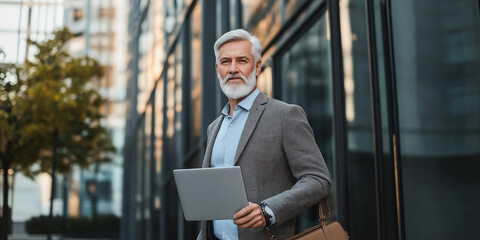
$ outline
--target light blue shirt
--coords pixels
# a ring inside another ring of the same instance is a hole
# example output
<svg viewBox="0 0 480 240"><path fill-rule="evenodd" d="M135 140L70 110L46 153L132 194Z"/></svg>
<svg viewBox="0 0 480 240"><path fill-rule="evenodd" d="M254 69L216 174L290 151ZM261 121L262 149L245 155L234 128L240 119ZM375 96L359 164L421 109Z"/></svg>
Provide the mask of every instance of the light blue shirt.
<svg viewBox="0 0 480 240"><path fill-rule="evenodd" d="M238 144L251 108L255 99L260 92L257 89L239 103L236 105L231 118L228 114L230 109L228 102L224 108L223 107L222 113L224 117L213 147L211 161L211 167L228 167L234 165L234 160ZM213 222L214 232L215 236L220 239L231 239L235 240L238 239L238 232L237 227L233 222L233 220L214 220Z"/></svg>

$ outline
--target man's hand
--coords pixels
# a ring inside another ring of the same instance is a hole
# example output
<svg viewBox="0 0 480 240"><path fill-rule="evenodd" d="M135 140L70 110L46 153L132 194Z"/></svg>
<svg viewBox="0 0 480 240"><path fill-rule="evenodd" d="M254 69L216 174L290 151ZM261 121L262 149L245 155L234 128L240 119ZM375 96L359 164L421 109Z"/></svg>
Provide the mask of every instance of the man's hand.
<svg viewBox="0 0 480 240"><path fill-rule="evenodd" d="M234 224L235 224L240 228L249 228L264 227L266 226L266 222L264 218L263 213L260 206L258 204L249 202L249 205L245 207L234 215Z"/></svg>

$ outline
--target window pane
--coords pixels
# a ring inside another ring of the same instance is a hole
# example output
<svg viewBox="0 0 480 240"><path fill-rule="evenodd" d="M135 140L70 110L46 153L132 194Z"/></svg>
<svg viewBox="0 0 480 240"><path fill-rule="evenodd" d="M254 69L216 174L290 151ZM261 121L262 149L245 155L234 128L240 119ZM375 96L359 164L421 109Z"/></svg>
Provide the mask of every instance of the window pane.
<svg viewBox="0 0 480 240"><path fill-rule="evenodd" d="M151 23L152 46L149 47L149 50L152 51L152 63L153 79L156 80L160 78L160 75L163 69L163 64L159 64L164 62L165 58L165 35L163 27L164 16L163 7L163 2L155 1L151 1L150 3L149 12L150 10L149 20Z"/></svg>
<svg viewBox="0 0 480 240"><path fill-rule="evenodd" d="M192 13L191 28L191 81L191 98L193 122L193 134L194 142L197 143L200 137L200 125L201 103L201 37L202 28L201 21L201 5L197 3Z"/></svg>
<svg viewBox="0 0 480 240"><path fill-rule="evenodd" d="M151 148L152 120L152 104L150 102L146 108L144 125L145 123L145 130L144 147L144 158L142 167L143 169L142 176L143 180L142 189L142 198L143 206L142 204L143 223L142 230L144 235L144 239L150 238L152 234L151 211L151 193L152 191L151 182L153 178L151 175L152 171L152 164L153 156L151 156Z"/></svg>
<svg viewBox="0 0 480 240"><path fill-rule="evenodd" d="M292 19L295 14L305 6L308 5L307 8L319 2L321 0L284 0L280 1L272 0L265 0L261 1L255 0L241 0L242 6L242 12L243 28L251 32L260 39L262 43L269 43L279 31L283 24Z"/></svg>
<svg viewBox="0 0 480 240"><path fill-rule="evenodd" d="M144 165L145 141L145 116L142 116L141 121L137 130L137 147L136 154L137 152L136 161L136 179L135 188L134 192L136 196L135 207L135 229L142 229L144 217L143 212L144 214L143 208L142 210L143 188L144 180L143 176L145 164ZM136 239L143 239L143 231L136 231Z"/></svg>
<svg viewBox="0 0 480 240"><path fill-rule="evenodd" d="M10 31L14 32L18 30L19 25L19 21L21 14L20 15L21 7L20 5L1 4L0 2L0 15L2 19L2 21L0 21L0 30L3 31Z"/></svg>
<svg viewBox="0 0 480 240"><path fill-rule="evenodd" d="M479 222L480 208L480 176L477 171L480 167L480 89L480 23L478 3L474 0L455 1L441 0L428 0L422 1L405 0L392 2L395 57L400 128L402 178L404 198L405 228L408 239L476 239L480 234Z"/></svg>
<svg viewBox="0 0 480 240"><path fill-rule="evenodd" d="M151 81L151 75L149 75L149 70L151 66L150 62L151 52L149 49L151 43L150 24L148 21L144 21L141 26L141 31L139 39L139 52L140 56L138 62L139 73L138 74L138 92L139 90L138 98L137 111L141 112L145 111L145 105L148 99L149 95L149 90L151 90L150 85L153 85L153 81Z"/></svg>
<svg viewBox="0 0 480 240"><path fill-rule="evenodd" d="M260 91L266 95L270 97L272 97L272 73L272 67L267 64L264 64L265 68L259 76L258 75L257 82L257 86Z"/></svg>
<svg viewBox="0 0 480 240"><path fill-rule="evenodd" d="M154 129L155 141L154 146L155 162L156 160L155 167L155 171L158 176L160 175L162 169L163 151L162 153L163 143L163 122L164 118L163 114L164 102L164 81L162 77L157 84L155 92L155 99L154 120L155 118Z"/></svg>
<svg viewBox="0 0 480 240"><path fill-rule="evenodd" d="M171 67L175 69L175 107L174 105L175 117L174 124L175 134L176 158L177 163L181 163L183 160L183 154L187 146L185 146L183 137L184 138L182 122L182 111L183 107L182 98L182 68L183 64L182 59L182 43L183 42L179 41L176 46L175 51L175 65Z"/></svg>
<svg viewBox="0 0 480 240"><path fill-rule="evenodd" d="M243 23L243 27L248 31L252 31L253 34L259 38L262 43L266 43L270 41L278 32L281 26L280 1L268 0L263 1L247 0L242 0Z"/></svg>
<svg viewBox="0 0 480 240"><path fill-rule="evenodd" d="M287 102L300 105L305 111L310 124L313 130L316 141L329 168L332 180L335 187L334 155L333 146L334 141L333 130L332 91L332 85L329 42L327 36L326 15L324 15L305 32L281 57L282 95L282 99ZM318 212L315 207L303 212L299 220L299 229L302 230L316 224Z"/></svg>
<svg viewBox="0 0 480 240"><path fill-rule="evenodd" d="M3 61L12 63L17 62L18 41L18 34L16 33L5 32L1 32L2 38L1 36L0 43L0 48L4 53L4 55L0 55L0 61L4 62Z"/></svg>
<svg viewBox="0 0 480 240"><path fill-rule="evenodd" d="M348 200L350 233L351 239L377 239L376 195L375 188L375 176L372 119L369 66L365 9L365 1L361 0L340 1L340 16L343 58L344 85L345 91L345 109L348 145L347 160Z"/></svg>

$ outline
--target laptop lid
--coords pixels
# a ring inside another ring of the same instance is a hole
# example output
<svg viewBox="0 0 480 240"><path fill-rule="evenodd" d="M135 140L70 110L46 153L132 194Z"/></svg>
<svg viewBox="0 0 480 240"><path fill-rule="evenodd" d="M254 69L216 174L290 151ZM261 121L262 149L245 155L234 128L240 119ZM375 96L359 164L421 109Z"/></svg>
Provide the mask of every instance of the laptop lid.
<svg viewBox="0 0 480 240"><path fill-rule="evenodd" d="M212 168L178 169L173 171L174 176L184 215L187 221L233 219L234 214L243 208L248 205L242 174L239 166L232 167Z"/></svg>

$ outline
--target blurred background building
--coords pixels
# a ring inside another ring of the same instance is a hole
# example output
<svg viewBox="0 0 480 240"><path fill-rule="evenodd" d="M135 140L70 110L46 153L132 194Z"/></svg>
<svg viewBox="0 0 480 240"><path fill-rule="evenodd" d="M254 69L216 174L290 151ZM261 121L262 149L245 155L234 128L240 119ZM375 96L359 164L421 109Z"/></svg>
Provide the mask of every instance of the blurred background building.
<svg viewBox="0 0 480 240"><path fill-rule="evenodd" d="M69 27L75 36L68 46L72 56L78 57L87 55L98 60L103 67L105 72L104 77L93 83L95 88L106 98L107 102L102 110L104 116L103 123L107 130L111 134L113 143L117 150L112 159L111 163L94 166L88 169L75 168L70 176L57 176L58 185L54 205L54 215L62 215L65 211L71 216L92 216L92 202L96 202L96 209L99 214L114 214L121 217L123 166L123 156L122 152L125 136L126 59L127 51L126 45L127 15L128 5L126 1L57 0L27 0L5 1L1 0L0 5L0 46L6 54L5 62L23 64L26 59L32 60L35 49L28 44L27 39L42 41L50 38L52 32L64 26ZM41 174L33 181L20 174L15 174L13 198L13 206L12 220L16 223L21 223L34 216L43 215L48 215L50 200L50 185L51 177L47 174ZM20 232L24 231L21 224L14 224L14 232Z"/></svg>
<svg viewBox="0 0 480 240"><path fill-rule="evenodd" d="M93 83L95 88L108 100L101 112L105 117L103 122L112 136L113 143L118 152L111 163L94 166L90 169L76 171L73 177L75 184L71 185L74 191L70 191L70 199L77 197L79 214L83 216L92 216L92 194L98 195L98 214L112 213L121 216L122 181L123 175L123 160L122 151L124 143L125 121L126 79L125 75L127 50L126 45L126 36L127 12L128 6L126 1L117 0L103 1L81 0L65 0L65 24L73 33L75 37L69 44L69 48L73 56L80 56L87 55L97 60L104 67L104 76Z"/></svg>
<svg viewBox="0 0 480 240"><path fill-rule="evenodd" d="M204 153L207 126L216 118L227 101L217 84L213 44L218 37L232 29L243 28L258 36L263 46L263 69L258 81L259 89L270 97L297 104L304 108L332 177L333 187L330 196L336 216L354 239L475 239L479 234L480 192L480 108L480 7L477 0L429 0L297 0L166 0L162 1L136 0L0 0L0 47L7 53L5 61L20 64L33 55L25 39L42 40L60 26L69 26L76 38L69 45L72 55L79 56L86 54L99 60L105 68L105 76L94 84L109 101L103 112L118 151L112 163L88 170L79 170L58 184L68 183L63 190L69 193L68 208L71 215L91 215L92 194L98 194L98 211L122 216L121 239L195 239L200 227L198 222L185 222L172 174L172 169L199 167ZM41 176L34 182L15 174L13 221L23 221L34 215L46 214L49 206L49 176ZM298 221L298 231L313 226L317 218L316 208L304 210ZM55 202L55 213L62 213L63 195L61 190Z"/></svg>

